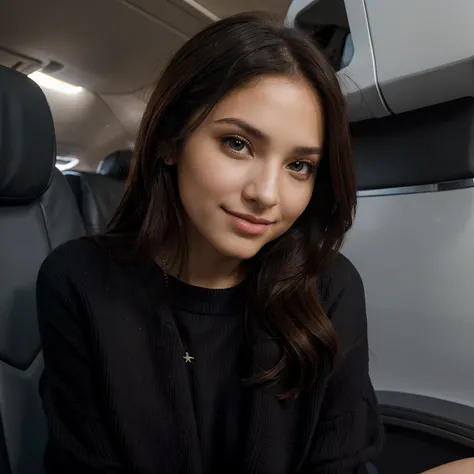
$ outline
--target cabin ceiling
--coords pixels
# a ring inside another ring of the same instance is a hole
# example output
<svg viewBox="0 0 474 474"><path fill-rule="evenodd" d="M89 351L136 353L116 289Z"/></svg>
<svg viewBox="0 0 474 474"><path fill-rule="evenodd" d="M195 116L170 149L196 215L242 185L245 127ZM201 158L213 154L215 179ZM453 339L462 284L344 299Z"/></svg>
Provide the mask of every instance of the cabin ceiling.
<svg viewBox="0 0 474 474"><path fill-rule="evenodd" d="M19 61L36 65L53 77L85 88L78 96L65 96L53 91L44 89L54 116L59 154L79 156L80 160L79 169L93 169L106 154L118 148L133 146L143 112L153 84L174 53L193 35L220 18L240 12L255 10L255 4L246 0L144 0L0 0L0 63L10 67ZM284 19L290 0L261 0L257 9L271 11Z"/></svg>

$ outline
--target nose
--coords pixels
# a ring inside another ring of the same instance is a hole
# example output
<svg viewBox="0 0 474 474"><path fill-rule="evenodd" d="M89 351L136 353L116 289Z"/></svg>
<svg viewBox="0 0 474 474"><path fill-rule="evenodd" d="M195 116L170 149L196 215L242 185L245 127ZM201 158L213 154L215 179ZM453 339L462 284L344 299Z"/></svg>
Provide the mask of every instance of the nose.
<svg viewBox="0 0 474 474"><path fill-rule="evenodd" d="M243 195L246 200L253 201L258 207L263 209L267 208L271 208L279 204L280 197L279 188L279 167L274 164L268 163L257 167L251 175L243 191Z"/></svg>

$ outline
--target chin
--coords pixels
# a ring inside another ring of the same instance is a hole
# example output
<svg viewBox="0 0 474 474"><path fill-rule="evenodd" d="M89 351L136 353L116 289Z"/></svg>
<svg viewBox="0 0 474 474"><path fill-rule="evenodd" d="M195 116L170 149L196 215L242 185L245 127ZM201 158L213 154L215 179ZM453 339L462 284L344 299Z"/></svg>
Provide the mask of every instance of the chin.
<svg viewBox="0 0 474 474"><path fill-rule="evenodd" d="M241 242L237 242L230 240L226 242L215 242L214 247L223 255L228 258L240 260L247 260L255 256L260 250L264 244L244 239L239 239Z"/></svg>

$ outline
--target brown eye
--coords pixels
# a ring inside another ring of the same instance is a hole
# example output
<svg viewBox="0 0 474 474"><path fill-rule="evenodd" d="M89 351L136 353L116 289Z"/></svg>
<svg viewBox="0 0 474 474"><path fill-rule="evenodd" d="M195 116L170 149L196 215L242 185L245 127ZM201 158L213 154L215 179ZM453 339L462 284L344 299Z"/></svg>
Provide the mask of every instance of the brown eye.
<svg viewBox="0 0 474 474"><path fill-rule="evenodd" d="M298 173L302 172L305 168L305 166L308 166L308 164L302 161L296 161L290 165L294 171L298 172Z"/></svg>
<svg viewBox="0 0 474 474"><path fill-rule="evenodd" d="M230 148L235 151L240 152L243 150L246 145L245 144L243 141L237 138L230 137L228 138L227 139L227 143Z"/></svg>
<svg viewBox="0 0 474 474"><path fill-rule="evenodd" d="M289 169L298 175L303 178L307 178L311 176L315 172L317 168L317 164L311 161L298 160L291 163L288 166Z"/></svg>
<svg viewBox="0 0 474 474"><path fill-rule="evenodd" d="M247 141L241 138L234 136L228 136L221 139L223 143L231 152L242 154L250 151L250 147Z"/></svg>

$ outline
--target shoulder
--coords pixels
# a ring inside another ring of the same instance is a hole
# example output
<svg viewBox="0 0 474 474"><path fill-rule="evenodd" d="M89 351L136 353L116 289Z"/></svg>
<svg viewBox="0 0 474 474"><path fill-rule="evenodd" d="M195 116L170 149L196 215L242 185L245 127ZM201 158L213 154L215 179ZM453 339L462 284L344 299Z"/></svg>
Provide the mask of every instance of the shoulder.
<svg viewBox="0 0 474 474"><path fill-rule="evenodd" d="M38 322L43 335L52 327L65 329L69 332L74 332L72 328L79 324L82 324L85 307L84 301L85 287L88 281L95 287L96 283L91 279L96 278L96 269L102 259L100 249L92 239L85 238L69 241L57 247L46 257L39 270L36 283L36 301Z"/></svg>
<svg viewBox="0 0 474 474"><path fill-rule="evenodd" d="M46 258L42 264L40 270L40 275L47 275L54 276L59 274L63 276L66 274L72 274L77 268L82 267L86 268L91 265L98 264L102 261L105 255L103 250L99 246L92 238L86 237L69 241L56 247Z"/></svg>
<svg viewBox="0 0 474 474"><path fill-rule="evenodd" d="M364 299L364 287L362 279L357 269L351 261L342 254L339 253L326 269L319 277L320 285L320 295L323 302L326 306L330 306L335 303L338 299L344 295L357 300Z"/></svg>
<svg viewBox="0 0 474 474"><path fill-rule="evenodd" d="M112 256L107 247L99 243L94 239L88 237L70 241L59 246L45 259L39 271L36 283L36 296L39 320L50 320L64 317L64 310L78 322L84 319L95 320L93 316L98 315L102 318L117 312L120 305L127 304L140 293L135 287L142 288L134 282L140 274L135 271L130 271L131 266Z"/></svg>
<svg viewBox="0 0 474 474"><path fill-rule="evenodd" d="M361 277L358 271L351 261L342 254L338 254L337 256L320 277L320 293L323 306L335 329L339 336L342 351L345 352L351 348L357 341L367 336L367 323L365 297L364 285Z"/></svg>
<svg viewBox="0 0 474 474"><path fill-rule="evenodd" d="M87 237L69 241L55 248L45 259L40 268L38 276L38 281L57 281L74 280L88 277L90 274L94 274L102 266L107 265L107 255L92 238Z"/></svg>
<svg viewBox="0 0 474 474"><path fill-rule="evenodd" d="M111 244L104 241L99 241L94 238L85 237L80 239L72 240L57 247L44 261L39 271L36 284L37 296L49 294L63 300L74 301L86 308L103 307L111 307L112 303L117 304L120 300L124 305L148 293L143 291L143 287L156 283L157 269L156 265L151 265L148 260L122 258L112 250Z"/></svg>
<svg viewBox="0 0 474 474"><path fill-rule="evenodd" d="M322 284L322 289L327 293L327 297L331 293L352 287L355 285L359 287L362 285L362 279L357 269L351 261L341 253L339 253L323 272L320 276Z"/></svg>

